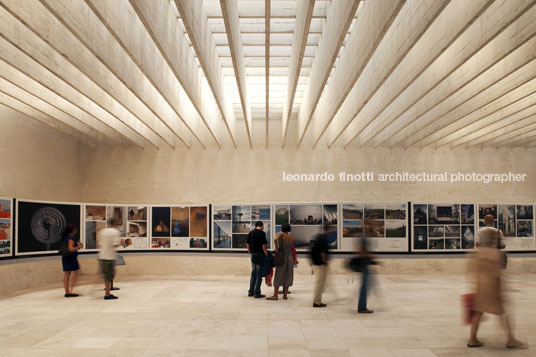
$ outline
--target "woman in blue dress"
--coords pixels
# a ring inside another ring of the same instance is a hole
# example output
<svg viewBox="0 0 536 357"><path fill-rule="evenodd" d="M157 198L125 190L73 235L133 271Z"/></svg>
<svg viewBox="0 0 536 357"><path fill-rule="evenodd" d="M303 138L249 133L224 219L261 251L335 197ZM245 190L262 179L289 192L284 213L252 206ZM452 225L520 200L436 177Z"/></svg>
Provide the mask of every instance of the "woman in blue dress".
<svg viewBox="0 0 536 357"><path fill-rule="evenodd" d="M63 236L63 240L62 244L67 244L69 251L73 254L66 256L62 256L62 263L64 274L63 282L65 291L65 297L75 297L79 295L72 292L80 273L80 268L77 257L78 256L78 252L83 246L79 239L75 238L77 230L75 225L70 224L64 229Z"/></svg>

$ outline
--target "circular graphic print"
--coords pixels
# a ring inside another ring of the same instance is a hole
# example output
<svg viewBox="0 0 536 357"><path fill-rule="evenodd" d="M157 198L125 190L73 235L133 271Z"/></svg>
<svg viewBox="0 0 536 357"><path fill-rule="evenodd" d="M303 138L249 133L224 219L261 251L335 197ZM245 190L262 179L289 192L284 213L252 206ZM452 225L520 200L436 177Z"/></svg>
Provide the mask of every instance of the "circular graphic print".
<svg viewBox="0 0 536 357"><path fill-rule="evenodd" d="M46 244L52 244L60 240L63 231L67 223L65 218L61 211L52 207L44 207L37 210L33 216L31 222L31 229L34 236L39 242Z"/></svg>

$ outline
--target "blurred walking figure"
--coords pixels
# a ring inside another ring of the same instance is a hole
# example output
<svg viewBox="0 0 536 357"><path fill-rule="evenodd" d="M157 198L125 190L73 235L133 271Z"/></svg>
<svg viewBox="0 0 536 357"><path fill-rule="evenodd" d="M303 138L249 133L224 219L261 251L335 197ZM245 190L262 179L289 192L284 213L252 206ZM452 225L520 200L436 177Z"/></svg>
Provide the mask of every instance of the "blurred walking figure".
<svg viewBox="0 0 536 357"><path fill-rule="evenodd" d="M117 257L116 249L120 244L120 232L114 228L105 228L99 232L99 237L100 251L98 256L101 264L101 271L103 276L105 287L105 294L104 299L107 300L119 299L110 293L111 283L115 276L115 261Z"/></svg>
<svg viewBox="0 0 536 357"><path fill-rule="evenodd" d="M315 240L311 251L311 255L313 267L313 272L315 276L315 284L313 302L313 307L326 307L327 305L322 302L322 295L325 290L328 268L328 255L329 247L328 236L329 226L325 225L323 228L323 232L315 237Z"/></svg>
<svg viewBox="0 0 536 357"><path fill-rule="evenodd" d="M493 227L494 218L491 214L484 217L485 226L477 231L477 249L470 266L470 271L473 275L476 282L476 291L472 309L473 311L469 340L467 344L468 347L480 347L484 344L477 339L477 334L480 320L484 312L501 316L502 323L508 338L506 346L510 348L528 348L525 344L516 339L513 334L511 321L504 308L503 283L501 276L501 269L505 268L505 257L500 250L504 248L503 239L503 235L501 231Z"/></svg>
<svg viewBox="0 0 536 357"><path fill-rule="evenodd" d="M370 276L369 265L376 264L374 255L370 254L368 246L368 240L366 237L362 237L358 253L360 260L362 278L362 282L359 295L358 306L357 313L373 313L373 310L369 310L367 307L367 300L370 281Z"/></svg>
<svg viewBox="0 0 536 357"><path fill-rule="evenodd" d="M278 288L283 285L283 299L287 300L288 288L293 285L294 265L294 259L292 253L292 247L294 246L295 238L290 235L291 228L290 224L287 223L282 225L282 232L277 235L274 241L275 248L275 252L282 251L284 259L282 264L276 267L275 275L273 284L274 286L274 292L273 296L267 298L267 300L278 300Z"/></svg>

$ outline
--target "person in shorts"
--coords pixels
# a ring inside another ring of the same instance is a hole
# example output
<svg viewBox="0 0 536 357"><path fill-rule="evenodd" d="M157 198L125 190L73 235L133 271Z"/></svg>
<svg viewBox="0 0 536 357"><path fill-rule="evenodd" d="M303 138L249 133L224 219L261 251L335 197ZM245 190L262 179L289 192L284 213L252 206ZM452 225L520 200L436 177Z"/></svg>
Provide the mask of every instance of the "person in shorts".
<svg viewBox="0 0 536 357"><path fill-rule="evenodd" d="M105 293L104 300L113 300L119 298L110 293L111 283L113 281L115 274L115 261L117 257L116 249L120 244L120 232L114 228L105 228L99 232L99 241L100 247L99 258L101 265L101 271L103 276L105 287Z"/></svg>

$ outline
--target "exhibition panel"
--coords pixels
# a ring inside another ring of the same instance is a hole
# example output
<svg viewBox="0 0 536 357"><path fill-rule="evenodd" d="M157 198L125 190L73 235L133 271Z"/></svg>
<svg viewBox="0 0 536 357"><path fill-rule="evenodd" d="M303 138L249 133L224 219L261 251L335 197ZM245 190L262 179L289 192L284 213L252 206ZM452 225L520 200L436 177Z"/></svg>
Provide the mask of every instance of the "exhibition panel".
<svg viewBox="0 0 536 357"><path fill-rule="evenodd" d="M494 227L499 228L503 233L503 237L505 245L505 250L514 251L535 250L534 223L534 216L533 205L529 204L478 204L479 226L484 226L484 217L491 214L494 218Z"/></svg>
<svg viewBox="0 0 536 357"><path fill-rule="evenodd" d="M154 249L191 250L208 250L208 227L209 229L208 214L209 210L207 205L179 205L159 206L151 206L151 244L149 248Z"/></svg>
<svg viewBox="0 0 536 357"><path fill-rule="evenodd" d="M341 250L346 251L356 251L359 239L365 236L368 240L370 250L377 252L408 252L408 246L407 203L383 202L359 202L355 203L341 203L342 228L341 243Z"/></svg>
<svg viewBox="0 0 536 357"><path fill-rule="evenodd" d="M16 255L44 254L49 253L56 253L62 244L62 234L67 224L72 224L80 228L81 218L81 204L52 202L17 200L16 213L17 220L16 243ZM81 234L78 230L74 239L79 239Z"/></svg>
<svg viewBox="0 0 536 357"><path fill-rule="evenodd" d="M413 234L412 251L433 251L452 252L462 250L472 250L475 246L475 204L449 203L416 203L412 205L412 230Z"/></svg>
<svg viewBox="0 0 536 357"><path fill-rule="evenodd" d="M339 246L338 241L339 234L338 205L335 203L302 203L298 204L292 203L286 204L276 204L274 209L275 211L275 227L274 236L281 231L282 224L287 223L291 225L291 233L296 239L295 246L298 251L302 251L310 249L315 236L323 232L323 226L326 227L331 249L338 249Z"/></svg>
<svg viewBox="0 0 536 357"><path fill-rule="evenodd" d="M212 206L213 225L212 234L212 248L216 250L245 250L247 238L249 231L255 228L255 222L262 220L268 243L267 248L271 248L271 232L272 220L271 216L272 208L271 204L248 204L242 205L218 204Z"/></svg>
<svg viewBox="0 0 536 357"><path fill-rule="evenodd" d="M11 209L12 199L8 198L0 198L0 257L8 257L12 255L12 216Z"/></svg>
<svg viewBox="0 0 536 357"><path fill-rule="evenodd" d="M148 242L148 207L141 205L114 205L92 204L85 204L85 245L84 250L98 250L99 245L98 238L98 232L105 228L114 228L118 230L121 238L120 249L147 249L149 245Z"/></svg>

